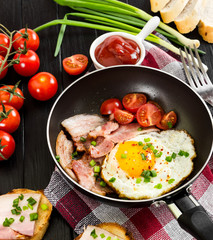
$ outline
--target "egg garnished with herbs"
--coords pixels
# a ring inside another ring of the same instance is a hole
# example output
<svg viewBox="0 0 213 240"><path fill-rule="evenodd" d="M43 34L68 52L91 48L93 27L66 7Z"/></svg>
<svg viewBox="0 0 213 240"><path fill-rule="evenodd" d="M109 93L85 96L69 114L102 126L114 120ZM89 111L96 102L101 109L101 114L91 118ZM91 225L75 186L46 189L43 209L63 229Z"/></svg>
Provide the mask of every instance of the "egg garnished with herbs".
<svg viewBox="0 0 213 240"><path fill-rule="evenodd" d="M136 199L155 198L169 191L175 187L190 174L193 169L193 160L196 156L193 139L191 137L186 131L182 130L181 131L175 130L169 130L165 131L139 135L129 140L117 144L105 159L102 168L101 176L119 195L121 197L132 199Z"/></svg>

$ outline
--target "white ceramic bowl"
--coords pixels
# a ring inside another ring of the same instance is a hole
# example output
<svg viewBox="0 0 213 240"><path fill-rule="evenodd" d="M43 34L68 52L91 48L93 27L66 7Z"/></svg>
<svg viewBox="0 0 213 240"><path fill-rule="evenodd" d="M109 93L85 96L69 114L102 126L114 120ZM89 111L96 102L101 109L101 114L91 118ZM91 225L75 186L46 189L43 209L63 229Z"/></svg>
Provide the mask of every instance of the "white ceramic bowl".
<svg viewBox="0 0 213 240"><path fill-rule="evenodd" d="M95 39L91 45L90 50L90 56L93 62L96 69L101 69L106 67L102 65L97 61L97 60L95 56L95 51L98 45L99 45L107 38L115 35L120 36L127 39L130 39L136 42L140 49L140 57L136 64L133 65L141 65L145 57L145 48L143 44L143 40L153 31L154 31L157 26L158 26L160 21L159 17L154 17L152 18L151 18L138 35L133 35L128 33L122 32L112 32L106 33Z"/></svg>

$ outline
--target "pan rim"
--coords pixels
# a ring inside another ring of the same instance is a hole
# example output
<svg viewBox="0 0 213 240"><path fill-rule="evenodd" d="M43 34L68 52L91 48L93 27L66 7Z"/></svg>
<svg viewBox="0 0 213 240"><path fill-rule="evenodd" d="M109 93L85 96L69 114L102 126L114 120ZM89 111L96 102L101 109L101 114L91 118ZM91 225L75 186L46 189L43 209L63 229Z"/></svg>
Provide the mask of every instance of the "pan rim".
<svg viewBox="0 0 213 240"><path fill-rule="evenodd" d="M154 198L144 199L139 199L135 200L129 199L130 200L109 197L107 196L103 196L93 192L85 188L78 183L69 176L57 161L53 152L52 149L49 136L49 130L51 117L56 105L65 92L75 84L84 78L89 75L95 74L97 72L102 71L106 71L107 69L122 68L127 68L125 67L148 69L162 73L168 75L173 78L174 78L187 86L201 101L205 107L209 116L211 121L212 130L213 132L213 118L209 109L207 105L200 95L185 82L176 76L162 70L147 66L124 65L116 65L118 66L113 66L102 69L98 69L91 72L89 72L82 76L77 79L69 85L62 91L53 104L48 117L46 128L46 134L48 147L52 157L56 165L64 175L63 177L70 186L71 186L73 189L73 184L90 194L91 194L96 197L109 201L124 203L134 204L141 203L156 202L161 200L164 198L170 197L176 193L182 190L187 188L190 185L197 179L208 163L210 159L213 152L213 140L212 138L212 143L210 151L208 156L205 162L202 167L195 176L184 184L172 190L165 194ZM73 183L72 186L64 177L65 176Z"/></svg>

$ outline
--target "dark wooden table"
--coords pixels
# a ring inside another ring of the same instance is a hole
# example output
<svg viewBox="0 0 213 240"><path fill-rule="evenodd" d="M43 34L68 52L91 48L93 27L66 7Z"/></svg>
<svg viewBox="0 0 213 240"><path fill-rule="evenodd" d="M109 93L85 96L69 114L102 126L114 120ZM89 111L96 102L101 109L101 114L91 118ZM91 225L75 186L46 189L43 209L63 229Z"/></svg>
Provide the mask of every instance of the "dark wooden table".
<svg viewBox="0 0 213 240"><path fill-rule="evenodd" d="M13 84L21 79L21 87L26 99L23 107L20 111L21 119L21 124L19 128L13 135L16 142L16 149L14 154L8 161L0 162L0 194L6 193L12 189L17 188L42 189L46 187L49 181L54 168L54 163L49 152L46 139L46 128L47 118L52 105L57 97L63 90L67 86L74 81L77 77L71 77L63 71L61 62L63 58L77 53L81 53L89 56L89 47L93 40L103 32L90 29L75 27L67 27L61 51L58 57L54 58L54 54L59 26L55 26L39 32L40 42L40 46L37 52L40 58L41 64L39 71L44 71L52 73L57 79L59 84L57 95L48 101L44 102L37 101L31 97L27 89L27 85L29 78L18 76L11 67L8 73L1 83L6 84ZM0 15L0 23L4 25L10 30L19 30L27 25L32 29L40 25L57 18L63 18L64 14L72 11L66 7L60 7L52 0L1 0ZM57 211L53 210L50 225L44 239L52 239L56 240L67 239L74 239L74 232ZM203 41L196 30L188 35L193 38L198 38L201 42L201 49L208 53L201 58L209 68L208 73L211 79L213 79L213 44L209 44ZM150 5L148 0L128 0L127 2L140 8L150 13ZM93 63L89 59L89 67Z"/></svg>

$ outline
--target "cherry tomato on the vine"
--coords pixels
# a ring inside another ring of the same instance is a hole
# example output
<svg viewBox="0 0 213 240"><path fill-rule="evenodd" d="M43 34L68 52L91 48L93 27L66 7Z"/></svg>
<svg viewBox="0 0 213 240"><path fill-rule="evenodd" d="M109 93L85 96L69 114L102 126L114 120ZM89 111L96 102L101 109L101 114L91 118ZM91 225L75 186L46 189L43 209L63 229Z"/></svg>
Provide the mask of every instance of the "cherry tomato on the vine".
<svg viewBox="0 0 213 240"><path fill-rule="evenodd" d="M13 137L8 133L4 131L0 130L0 161L2 160L6 160L14 153L15 147L15 141Z"/></svg>
<svg viewBox="0 0 213 240"><path fill-rule="evenodd" d="M4 67L6 67L0 74L0 80L4 78L6 75L8 70L7 63L6 64L5 62ZM0 67L1 67L3 60L4 62L4 57L0 55Z"/></svg>
<svg viewBox="0 0 213 240"><path fill-rule="evenodd" d="M88 64L88 59L85 55L81 54L76 54L74 55L73 55L64 59L63 61L63 65L64 69L68 74L73 75L78 75L82 73L86 68Z"/></svg>
<svg viewBox="0 0 213 240"><path fill-rule="evenodd" d="M4 104L10 105L17 109L18 111L23 105L24 101L24 97L23 93L20 88L18 88L19 83L20 81L14 85L5 85L1 87L0 88L0 102L2 102Z"/></svg>
<svg viewBox="0 0 213 240"><path fill-rule="evenodd" d="M5 131L9 133L14 133L12 132L16 131L20 124L20 115L18 111L13 107L9 105L2 105L4 104L0 105L0 130L1 130Z"/></svg>
<svg viewBox="0 0 213 240"><path fill-rule="evenodd" d="M30 49L36 51L38 48L40 44L39 36L38 36L36 32L31 29L27 28L27 35L29 36L25 36L26 29L24 28L20 30L13 36L13 46L15 50L18 50L19 48L24 49L24 42L26 42L26 49ZM22 36L24 37L21 37Z"/></svg>
<svg viewBox="0 0 213 240"><path fill-rule="evenodd" d="M10 41L8 36L2 33L0 33L0 55L4 56L5 57L7 53L7 49L9 48Z"/></svg>
<svg viewBox="0 0 213 240"><path fill-rule="evenodd" d="M38 73L31 78L28 83L28 89L31 95L36 99L41 101L45 101L51 98L56 94L58 87L58 83L55 77L51 74L47 72L42 72Z"/></svg>
<svg viewBox="0 0 213 240"><path fill-rule="evenodd" d="M19 75L27 77L30 76L34 75L38 70L40 66L40 60L37 54L32 50L28 50L27 53L23 54L16 53L13 59L18 59L18 56L20 61L18 64L14 64L13 66L15 70ZM19 56L20 55L20 58Z"/></svg>

